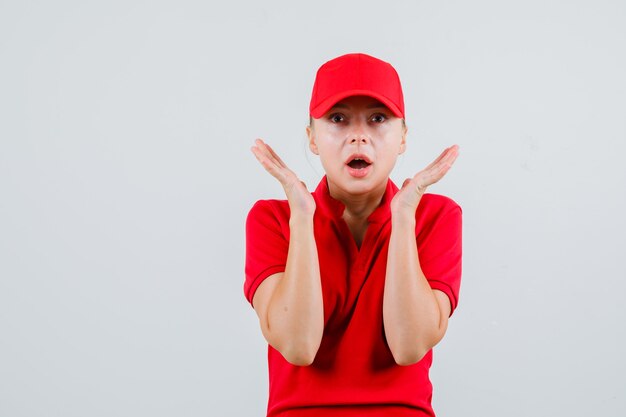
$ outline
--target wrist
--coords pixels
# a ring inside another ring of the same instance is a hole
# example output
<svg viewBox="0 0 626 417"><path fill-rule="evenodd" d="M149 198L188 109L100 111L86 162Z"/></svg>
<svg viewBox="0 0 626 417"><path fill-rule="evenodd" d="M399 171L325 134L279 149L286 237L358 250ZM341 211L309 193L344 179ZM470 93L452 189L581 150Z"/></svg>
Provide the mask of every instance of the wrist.
<svg viewBox="0 0 626 417"><path fill-rule="evenodd" d="M416 221L415 220L415 210L399 209L391 211L391 218L392 226L401 227L415 226Z"/></svg>
<svg viewBox="0 0 626 417"><path fill-rule="evenodd" d="M314 213L302 212L298 212L292 211L290 215L289 221L289 225L291 228L296 227L303 227L312 226L313 224Z"/></svg>

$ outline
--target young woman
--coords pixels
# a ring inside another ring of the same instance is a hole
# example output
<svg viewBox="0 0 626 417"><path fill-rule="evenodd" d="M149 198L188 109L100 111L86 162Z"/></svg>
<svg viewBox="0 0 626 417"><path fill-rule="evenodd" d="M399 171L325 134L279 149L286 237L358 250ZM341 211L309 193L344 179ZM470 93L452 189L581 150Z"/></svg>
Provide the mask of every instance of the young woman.
<svg viewBox="0 0 626 417"><path fill-rule="evenodd" d="M363 53L343 55L327 62L317 70L310 106L310 124L306 129L310 150L319 157L326 173L312 194L268 144L257 138L252 151L265 170L282 184L287 200L259 200L251 209L246 220L246 256L244 293L259 317L261 330L268 343L269 389L267 417L434 416L429 369L432 362L432 348L445 336L448 320L457 304L461 275L461 207L448 197L424 192L447 173L459 153L457 144L444 150L438 158L398 187L388 178L399 154L405 152L407 129L405 122L403 95L398 74L390 64Z"/></svg>

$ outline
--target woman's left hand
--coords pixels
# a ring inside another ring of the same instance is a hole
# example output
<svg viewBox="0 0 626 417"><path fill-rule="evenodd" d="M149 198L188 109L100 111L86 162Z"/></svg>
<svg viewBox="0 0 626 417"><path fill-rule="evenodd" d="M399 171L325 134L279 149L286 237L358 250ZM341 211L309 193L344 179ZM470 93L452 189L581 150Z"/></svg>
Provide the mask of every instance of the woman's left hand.
<svg viewBox="0 0 626 417"><path fill-rule="evenodd" d="M410 216L414 216L419 202L427 187L439 181L448 171L458 156L459 145L453 145L443 151L441 155L424 169L416 174L413 178L407 178L404 182L400 190L396 193L391 202L392 215L404 212Z"/></svg>

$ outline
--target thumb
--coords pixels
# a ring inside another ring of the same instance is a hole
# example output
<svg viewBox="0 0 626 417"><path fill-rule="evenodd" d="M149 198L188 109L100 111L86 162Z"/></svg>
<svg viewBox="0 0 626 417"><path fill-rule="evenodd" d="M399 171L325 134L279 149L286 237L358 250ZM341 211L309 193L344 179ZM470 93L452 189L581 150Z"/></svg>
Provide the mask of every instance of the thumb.
<svg viewBox="0 0 626 417"><path fill-rule="evenodd" d="M411 178L406 178L408 179L405 179L403 183L401 188L403 188L408 185L409 182L410 184Z"/></svg>

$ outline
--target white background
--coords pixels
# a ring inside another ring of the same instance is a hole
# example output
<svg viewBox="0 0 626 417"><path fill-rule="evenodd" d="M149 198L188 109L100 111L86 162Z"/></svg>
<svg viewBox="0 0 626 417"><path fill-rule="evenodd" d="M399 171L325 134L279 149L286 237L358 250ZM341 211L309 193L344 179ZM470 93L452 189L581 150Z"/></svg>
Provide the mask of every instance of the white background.
<svg viewBox="0 0 626 417"><path fill-rule="evenodd" d="M280 185L263 170L249 150L256 136L266 140L313 190L324 172L306 146L305 128L314 73L323 62L347 52L365 52L392 63L402 78L409 130L408 147L391 176L396 184L420 170L450 144L460 144L460 156L448 175L428 191L449 196L462 205L464 216L464 260L460 300L445 338L435 349L431 376L434 386L433 406L439 417L626 416L625 236L626 188L626 4L622 1L352 1L280 2L134 1L1 1L0 10L0 416L264 416L267 403L267 349L254 312L243 296L244 224L248 210L258 198L284 198Z"/></svg>

